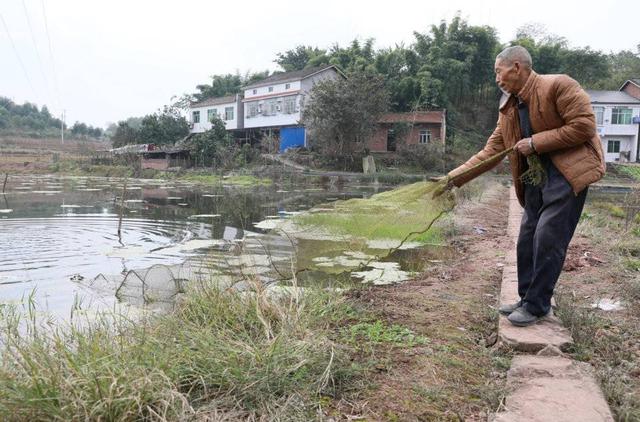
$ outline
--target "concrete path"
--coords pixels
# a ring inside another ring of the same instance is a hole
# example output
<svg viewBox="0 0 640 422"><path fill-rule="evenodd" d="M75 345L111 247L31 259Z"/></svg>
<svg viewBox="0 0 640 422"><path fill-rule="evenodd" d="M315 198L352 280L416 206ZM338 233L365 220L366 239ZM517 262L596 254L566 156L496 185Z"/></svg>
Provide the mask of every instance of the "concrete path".
<svg viewBox="0 0 640 422"><path fill-rule="evenodd" d="M507 376L508 394L505 401L504 409L495 415L494 422L526 421L565 422L573 421L590 422L610 421L614 420L598 384L595 380L590 365L566 358L563 353L572 342L570 334L556 317L551 316L530 327L516 327L510 324L506 317L500 316L498 327L498 337L500 342L524 353L514 358ZM522 212L513 189L511 189L509 204L508 234L514 242L507 252L500 297L501 303L512 303L519 300L517 291L516 246Z"/></svg>

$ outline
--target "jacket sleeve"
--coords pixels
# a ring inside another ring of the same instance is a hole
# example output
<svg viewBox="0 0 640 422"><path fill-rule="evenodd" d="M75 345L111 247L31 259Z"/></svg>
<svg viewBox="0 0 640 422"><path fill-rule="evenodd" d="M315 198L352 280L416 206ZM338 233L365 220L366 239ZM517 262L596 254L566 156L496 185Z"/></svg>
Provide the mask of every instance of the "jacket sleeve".
<svg viewBox="0 0 640 422"><path fill-rule="evenodd" d="M470 169L494 155L499 153L505 150L502 134L501 121L500 116L496 128L488 139L484 148L459 167L449 172L448 176L453 179L454 186L459 187L477 177L487 171L497 166L503 157L486 163L474 169L464 176L457 177L457 176Z"/></svg>
<svg viewBox="0 0 640 422"><path fill-rule="evenodd" d="M565 75L561 75L555 82L552 95L555 95L555 102L556 110L564 121L564 125L557 128L544 131L534 134L532 138L535 149L539 154L578 145L588 141L595 135L596 131L595 117L591 105L590 97L580 86L576 81Z"/></svg>

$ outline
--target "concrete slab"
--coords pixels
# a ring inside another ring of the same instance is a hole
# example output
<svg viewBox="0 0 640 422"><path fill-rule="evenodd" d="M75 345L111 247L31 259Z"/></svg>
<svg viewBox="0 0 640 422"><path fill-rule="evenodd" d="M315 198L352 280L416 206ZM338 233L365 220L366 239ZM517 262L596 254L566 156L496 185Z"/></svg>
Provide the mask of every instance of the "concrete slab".
<svg viewBox="0 0 640 422"><path fill-rule="evenodd" d="M510 391L505 402L505 409L495 415L494 422L526 421L531 422L576 422L606 422L614 420L607 404L593 376L591 368L588 364L574 361L562 357L516 356L512 361L512 365L507 376L507 384Z"/></svg>

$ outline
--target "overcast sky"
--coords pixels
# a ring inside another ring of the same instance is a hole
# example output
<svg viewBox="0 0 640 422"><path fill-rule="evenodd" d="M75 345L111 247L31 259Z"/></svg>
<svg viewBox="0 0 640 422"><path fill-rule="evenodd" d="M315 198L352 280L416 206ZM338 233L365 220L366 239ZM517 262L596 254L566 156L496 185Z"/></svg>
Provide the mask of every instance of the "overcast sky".
<svg viewBox="0 0 640 422"><path fill-rule="evenodd" d="M302 44L326 48L337 42L344 46L355 38L375 38L377 47L385 47L400 43L411 44L413 31L426 32L431 24L437 24L443 19L450 21L457 11L472 25L490 25L497 29L501 41L506 42L514 37L517 28L526 23L541 23L552 33L566 37L573 47L589 46L604 51L635 50L640 38L637 21L640 14L640 3L632 0L589 3L582 1L539 0L535 1L446 0L437 2L396 0L389 2L326 0L316 2L264 0L209 1L121 0L0 0L0 94L20 103L28 101L47 106L58 115L64 107L69 125L76 120L103 127L109 122L150 113L170 102L172 96L195 91L196 84L207 83L211 74L275 70L275 55Z"/></svg>

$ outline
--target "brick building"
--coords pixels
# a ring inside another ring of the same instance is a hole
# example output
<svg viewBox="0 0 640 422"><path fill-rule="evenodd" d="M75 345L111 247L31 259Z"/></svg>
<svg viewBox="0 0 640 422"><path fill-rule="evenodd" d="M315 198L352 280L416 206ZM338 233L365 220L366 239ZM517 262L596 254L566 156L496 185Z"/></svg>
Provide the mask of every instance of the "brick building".
<svg viewBox="0 0 640 422"><path fill-rule="evenodd" d="M635 98L640 100L640 79L630 79L625 82L620 89L620 91L622 91Z"/></svg>
<svg viewBox="0 0 640 422"><path fill-rule="evenodd" d="M373 135L367 142L367 148L373 152L392 152L402 148L404 145L425 144L444 141L446 134L446 110L435 110L433 111L421 111L402 113L386 113L379 119L377 127Z"/></svg>

